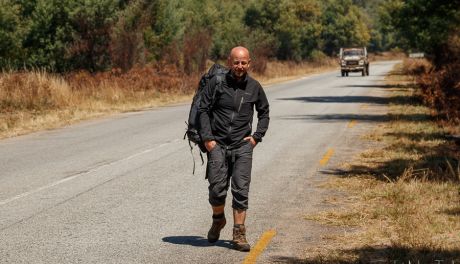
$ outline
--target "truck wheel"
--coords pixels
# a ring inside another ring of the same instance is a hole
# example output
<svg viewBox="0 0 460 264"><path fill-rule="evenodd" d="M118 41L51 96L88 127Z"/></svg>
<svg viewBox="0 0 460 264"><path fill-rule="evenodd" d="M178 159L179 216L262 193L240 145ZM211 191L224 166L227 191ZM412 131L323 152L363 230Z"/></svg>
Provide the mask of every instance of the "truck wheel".
<svg viewBox="0 0 460 264"><path fill-rule="evenodd" d="M347 76L349 76L349 72L347 72L349 71L345 72L345 76L349 77Z"/></svg>
<svg viewBox="0 0 460 264"><path fill-rule="evenodd" d="M369 75L369 66L366 67L366 73L368 77Z"/></svg>
<svg viewBox="0 0 460 264"><path fill-rule="evenodd" d="M341 71L341 76L344 77L345 75L345 71Z"/></svg>
<svg viewBox="0 0 460 264"><path fill-rule="evenodd" d="M362 76L366 76L366 70L365 67L362 71Z"/></svg>

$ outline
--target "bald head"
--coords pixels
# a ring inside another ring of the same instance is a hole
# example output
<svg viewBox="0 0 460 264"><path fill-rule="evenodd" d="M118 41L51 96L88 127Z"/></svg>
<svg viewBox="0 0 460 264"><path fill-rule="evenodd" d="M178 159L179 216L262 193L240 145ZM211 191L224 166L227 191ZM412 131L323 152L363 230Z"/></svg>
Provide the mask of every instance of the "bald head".
<svg viewBox="0 0 460 264"><path fill-rule="evenodd" d="M237 46L232 49L229 55L229 60L230 58L239 57L245 57L249 59L250 59L249 50L246 48L242 46Z"/></svg>
<svg viewBox="0 0 460 264"><path fill-rule="evenodd" d="M243 78L247 72L249 68L250 60L249 50L246 48L241 46L237 46L232 49L228 58L228 65L232 72L234 77L239 80Z"/></svg>

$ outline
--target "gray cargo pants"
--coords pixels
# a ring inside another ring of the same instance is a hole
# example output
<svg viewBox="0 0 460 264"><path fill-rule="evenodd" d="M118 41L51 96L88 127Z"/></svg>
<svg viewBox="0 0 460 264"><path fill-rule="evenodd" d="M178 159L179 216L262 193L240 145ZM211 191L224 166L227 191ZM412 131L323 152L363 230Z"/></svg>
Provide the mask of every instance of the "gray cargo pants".
<svg viewBox="0 0 460 264"><path fill-rule="evenodd" d="M231 189L233 197L232 204L232 208L236 209L245 210L248 208L248 196L251 177L252 161L253 148L250 142L248 142L241 146L231 150L227 150L225 147L218 145L207 154L208 159L207 164L206 176L209 182L209 201L212 206L220 206L225 204L226 197L230 182L231 180Z"/></svg>

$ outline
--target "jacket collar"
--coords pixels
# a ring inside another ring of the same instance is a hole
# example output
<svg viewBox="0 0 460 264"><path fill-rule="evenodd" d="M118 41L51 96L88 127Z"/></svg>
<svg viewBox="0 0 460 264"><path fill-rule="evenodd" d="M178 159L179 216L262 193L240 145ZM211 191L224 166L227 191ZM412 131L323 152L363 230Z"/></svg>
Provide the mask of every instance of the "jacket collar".
<svg viewBox="0 0 460 264"><path fill-rule="evenodd" d="M234 76L231 70L229 70L227 74L228 77L231 82L238 85L245 85L247 83L248 79L248 74L246 73L243 78L242 80L238 81Z"/></svg>

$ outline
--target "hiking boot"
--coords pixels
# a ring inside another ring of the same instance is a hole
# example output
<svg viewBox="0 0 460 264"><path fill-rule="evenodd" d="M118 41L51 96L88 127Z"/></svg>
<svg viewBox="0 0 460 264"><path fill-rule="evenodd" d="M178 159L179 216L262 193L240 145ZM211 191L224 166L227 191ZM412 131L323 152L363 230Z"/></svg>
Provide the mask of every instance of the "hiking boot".
<svg viewBox="0 0 460 264"><path fill-rule="evenodd" d="M221 216L217 216L217 217L213 215L213 220L212 225L209 231L208 232L207 238L209 243L214 243L218 240L220 236L220 232L224 227L226 225L226 221L225 216L223 213Z"/></svg>
<svg viewBox="0 0 460 264"><path fill-rule="evenodd" d="M238 227L236 226L234 226L233 231L233 240L232 242L234 246L234 250L235 249L239 251L250 251L250 246L247 241L246 238L246 229L244 225L238 225Z"/></svg>

